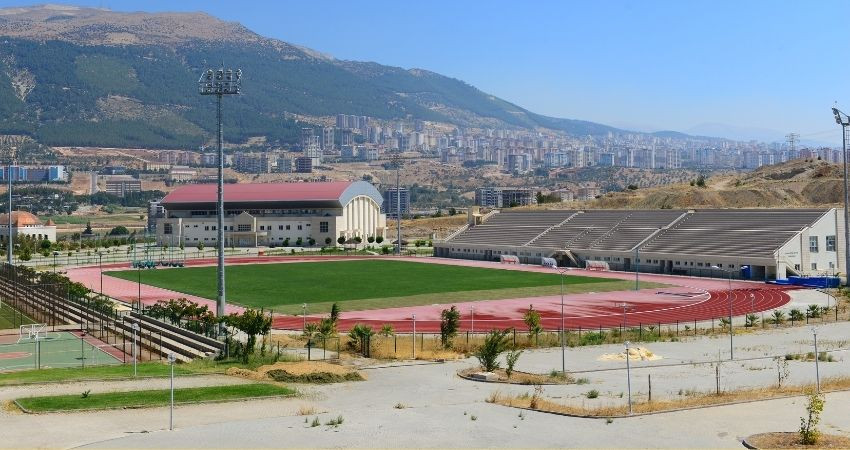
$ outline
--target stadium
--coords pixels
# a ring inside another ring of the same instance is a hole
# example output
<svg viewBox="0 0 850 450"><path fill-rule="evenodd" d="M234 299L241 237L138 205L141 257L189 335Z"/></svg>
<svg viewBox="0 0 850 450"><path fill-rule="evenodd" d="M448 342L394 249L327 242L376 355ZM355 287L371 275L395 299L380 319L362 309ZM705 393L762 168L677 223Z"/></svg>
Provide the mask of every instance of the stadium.
<svg viewBox="0 0 850 450"><path fill-rule="evenodd" d="M296 330L327 315L333 302L342 308L340 326L344 331L358 323L378 327L391 324L397 332L438 332L441 311L454 304L461 311L463 328L469 331L523 326L523 314L531 308L540 312L544 329L561 329L561 289L564 284L564 328L577 329L697 322L758 313L783 307L791 300L787 292L798 287L783 281L788 276L834 275L844 273L843 232L838 209L787 209L779 210L605 210L495 211L483 216L471 209L468 224L434 245L434 257L390 257L364 253L348 257L312 256L308 253L280 256L227 257L227 299L232 312L244 307L261 308L274 314L274 328ZM129 303L153 304L158 301L181 297L214 307L215 294L214 259L188 260L185 268L148 271L128 270L125 265L108 266L104 294ZM163 203L174 208L157 226L177 221L187 240L194 232L189 215L194 197L178 190ZM345 213L338 217L335 232L342 236L383 232L384 228L349 228ZM91 267L69 270L70 278L93 287L102 269ZM268 198L250 198L251 189L239 191L244 197L226 209L235 211ZM292 190L285 201L309 206L309 198L298 199ZM341 191L371 191L354 183ZM554 258L557 268L540 264L548 258ZM336 206L345 205L340 196L330 201ZM835 277L817 278L833 284Z"/></svg>

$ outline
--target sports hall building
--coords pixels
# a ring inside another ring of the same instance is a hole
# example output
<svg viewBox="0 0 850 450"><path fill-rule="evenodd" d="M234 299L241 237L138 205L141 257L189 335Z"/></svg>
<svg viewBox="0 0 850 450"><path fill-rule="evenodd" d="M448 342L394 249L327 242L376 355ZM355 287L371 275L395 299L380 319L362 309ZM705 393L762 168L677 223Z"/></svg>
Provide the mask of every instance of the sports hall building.
<svg viewBox="0 0 850 450"><path fill-rule="evenodd" d="M545 257L556 258L560 265L576 267L605 267L616 270L647 272L699 276L726 277L760 280L781 279L791 275L820 275L845 274L843 209L734 209L660 210L564 210L491 212L483 216L470 209L468 223L441 242L435 242L435 256L498 261L505 255L516 255L521 263L538 264Z"/></svg>
<svg viewBox="0 0 850 450"><path fill-rule="evenodd" d="M359 236L365 241L370 236L384 236L387 218L381 212L382 196L372 184L362 181L350 182L265 183L225 184L224 189L224 237L226 247L282 246L288 238L290 246L294 246L300 237L305 247L311 237L318 245L324 245L327 237L336 245L338 237L351 238ZM194 184L180 187L168 194L160 203L165 213L156 222L156 236L159 244L195 246L199 244L212 245L217 244L217 217L216 208L217 188L215 184Z"/></svg>

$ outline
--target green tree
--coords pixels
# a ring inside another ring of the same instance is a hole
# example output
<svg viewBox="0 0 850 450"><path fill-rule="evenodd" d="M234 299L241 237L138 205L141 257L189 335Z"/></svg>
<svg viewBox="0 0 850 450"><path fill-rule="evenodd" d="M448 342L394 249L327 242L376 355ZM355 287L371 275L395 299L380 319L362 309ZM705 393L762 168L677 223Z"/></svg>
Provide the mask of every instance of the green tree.
<svg viewBox="0 0 850 450"><path fill-rule="evenodd" d="M337 302L334 302L331 307L331 309L329 317L332 323L335 331L337 328L338 323L340 316L341 310Z"/></svg>
<svg viewBox="0 0 850 450"><path fill-rule="evenodd" d="M801 417L801 423L799 431L800 441L801 445L813 445L817 444L820 437L820 432L817 428L825 403L824 396L816 392L810 392L807 397L806 416Z"/></svg>
<svg viewBox="0 0 850 450"><path fill-rule="evenodd" d="M493 330L487 334L482 345L478 349L475 354L483 370L487 372L491 372L499 368L500 364L498 360L499 356L507 349L508 343L507 333L511 330Z"/></svg>
<svg viewBox="0 0 850 450"><path fill-rule="evenodd" d="M530 305L528 310L524 313L523 318L524 323L528 328L529 335L529 339L533 339L537 342L539 335L543 330L541 324L541 316L539 312L533 309L533 305Z"/></svg>
<svg viewBox="0 0 850 450"><path fill-rule="evenodd" d="M329 245L333 242L332 238L328 237L326 237L325 240L325 245Z"/></svg>
<svg viewBox="0 0 850 450"><path fill-rule="evenodd" d="M440 329L442 346L447 349L451 348L453 340L456 336L459 328L460 314L456 307L453 305L448 309L441 310L441 318Z"/></svg>
<svg viewBox="0 0 850 450"><path fill-rule="evenodd" d="M346 240L344 236L340 236L337 240L337 242L339 245L343 245L344 244Z"/></svg>
<svg viewBox="0 0 850 450"><path fill-rule="evenodd" d="M108 235L113 236L126 236L130 234L129 230L124 226L120 225L119 226L113 227L108 234Z"/></svg>
<svg viewBox="0 0 850 450"><path fill-rule="evenodd" d="M247 335L246 352L246 356L253 353L256 346L257 335L263 335L268 333L271 328L271 317L264 314L262 310L248 308L240 314L232 313L226 318L227 324L241 331Z"/></svg>
<svg viewBox="0 0 850 450"><path fill-rule="evenodd" d="M376 236L375 241L376 243L380 244L384 241L384 237L379 235L380 236Z"/></svg>
<svg viewBox="0 0 850 450"><path fill-rule="evenodd" d="M370 235L367 239L367 242L371 244L375 242L375 237Z"/></svg>
<svg viewBox="0 0 850 450"><path fill-rule="evenodd" d="M197 248L199 251L203 251L205 247L204 243L203 242L199 242L197 245Z"/></svg>

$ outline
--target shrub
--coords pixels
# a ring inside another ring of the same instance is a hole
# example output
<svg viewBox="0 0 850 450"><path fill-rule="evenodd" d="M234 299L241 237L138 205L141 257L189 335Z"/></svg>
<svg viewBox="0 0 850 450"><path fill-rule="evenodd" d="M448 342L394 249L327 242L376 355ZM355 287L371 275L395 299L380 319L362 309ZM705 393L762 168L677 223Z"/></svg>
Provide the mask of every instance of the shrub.
<svg viewBox="0 0 850 450"><path fill-rule="evenodd" d="M753 314L747 314L746 317L746 322L745 326L748 327L756 327L759 321L759 317L757 315Z"/></svg>
<svg viewBox="0 0 850 450"><path fill-rule="evenodd" d="M383 324L381 330L379 333L381 336L388 337L394 335L394 329L392 325L390 324Z"/></svg>
<svg viewBox="0 0 850 450"><path fill-rule="evenodd" d="M201 242L200 241L197 245L197 249L200 251L204 250L205 245Z"/></svg>
<svg viewBox="0 0 850 450"><path fill-rule="evenodd" d="M533 309L533 305L530 305L528 310L524 313L523 320L528 328L529 338L537 339L539 335L543 330L541 326L541 317L539 312Z"/></svg>
<svg viewBox="0 0 850 450"><path fill-rule="evenodd" d="M362 238L359 236L355 236L354 239L357 244L363 243L362 242Z"/></svg>
<svg viewBox="0 0 850 450"><path fill-rule="evenodd" d="M298 237L296 241L296 246L301 247L303 245L303 241L302 237Z"/></svg>
<svg viewBox="0 0 850 450"><path fill-rule="evenodd" d="M504 330L493 330L487 334L482 345L478 349L475 355L481 365L482 369L487 372L491 372L501 367L498 359L500 355L507 347L508 342L507 335L510 329Z"/></svg>
<svg viewBox="0 0 850 450"><path fill-rule="evenodd" d="M585 394L586 398L591 399L593 399L598 398L599 394L598 390L594 389L592 389Z"/></svg>
<svg viewBox="0 0 850 450"><path fill-rule="evenodd" d="M370 236L367 238L367 242L370 243L370 244L375 242L375 238L374 236Z"/></svg>
<svg viewBox="0 0 850 450"><path fill-rule="evenodd" d="M326 237L325 240L325 245L329 245L333 242L332 238L328 237Z"/></svg>
<svg viewBox="0 0 850 450"><path fill-rule="evenodd" d="M522 350L512 349L506 356L506 367L505 371L507 375L508 379L510 379L514 369L514 367L519 358L522 353Z"/></svg>
<svg viewBox="0 0 850 450"><path fill-rule="evenodd" d="M375 238L375 242L379 244L381 244L384 240L383 236L376 236Z"/></svg>
<svg viewBox="0 0 850 450"><path fill-rule="evenodd" d="M311 238L308 238L308 242L309 246L314 246L316 243L315 239Z"/></svg>
<svg viewBox="0 0 850 450"><path fill-rule="evenodd" d="M344 236L340 236L337 240L337 242L339 245L343 245L344 244L346 240Z"/></svg>
<svg viewBox="0 0 850 450"><path fill-rule="evenodd" d="M358 323L351 328L348 335L350 340L349 344L357 348L361 352L365 354L369 344L369 340L374 333L371 327Z"/></svg>
<svg viewBox="0 0 850 450"><path fill-rule="evenodd" d="M797 322L805 320L805 316L801 310L797 308L793 308L790 312L790 320L793 322Z"/></svg>
<svg viewBox="0 0 850 450"><path fill-rule="evenodd" d="M807 308L806 313L806 317L811 318L817 318L821 317L821 309L819 305L814 304L810 304Z"/></svg>
<svg viewBox="0 0 850 450"><path fill-rule="evenodd" d="M785 314L782 310L777 310L773 311L773 312L770 320L772 324L777 325L781 324L785 322Z"/></svg>
<svg viewBox="0 0 850 450"><path fill-rule="evenodd" d="M311 338L318 333L319 329L319 325L315 322L311 322L306 324L303 331L303 335L308 338Z"/></svg>
<svg viewBox="0 0 850 450"><path fill-rule="evenodd" d="M807 397L806 416L801 417L801 423L799 431L801 445L813 445L818 443L820 433L817 427L820 420L820 416L823 410L825 401L823 395L815 392L810 392Z"/></svg>
<svg viewBox="0 0 850 450"><path fill-rule="evenodd" d="M457 334L459 328L460 314L455 305L453 305L448 309L442 310L440 327L441 341L442 346L447 349L451 348L453 339Z"/></svg>
<svg viewBox="0 0 850 450"><path fill-rule="evenodd" d="M341 310L338 304L339 303L334 302L332 305L330 313L329 318L333 325L335 331L337 326L340 315Z"/></svg>

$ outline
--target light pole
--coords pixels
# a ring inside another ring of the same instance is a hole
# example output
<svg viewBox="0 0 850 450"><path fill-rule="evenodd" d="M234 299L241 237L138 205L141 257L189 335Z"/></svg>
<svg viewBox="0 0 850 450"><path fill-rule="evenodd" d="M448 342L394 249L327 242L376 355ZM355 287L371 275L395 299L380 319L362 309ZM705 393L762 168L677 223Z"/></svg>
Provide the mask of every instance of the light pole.
<svg viewBox="0 0 850 450"><path fill-rule="evenodd" d="M474 338L474 315L475 307L473 306L472 305L470 309L471 315L471 333L473 336Z"/></svg>
<svg viewBox="0 0 850 450"><path fill-rule="evenodd" d="M813 326L812 330L814 342L814 354L816 373L816 392L820 394L819 371L819 357L817 343L817 330Z"/></svg>
<svg viewBox="0 0 850 450"><path fill-rule="evenodd" d="M138 376L137 375L137 333L139 329L138 323L133 323L132 327L133 335L132 345L133 349L133 365L134 377Z"/></svg>
<svg viewBox="0 0 850 450"><path fill-rule="evenodd" d="M412 357L414 361L415 359L415 346L416 326L416 316L414 313L412 316L413 327L412 342Z"/></svg>
<svg viewBox="0 0 850 450"><path fill-rule="evenodd" d="M173 421L174 399L174 364L176 360L176 356L175 353L168 353L168 360L170 367L170 400L169 423L169 430L173 430Z"/></svg>
<svg viewBox="0 0 850 450"><path fill-rule="evenodd" d="M560 330L560 339L562 358L562 374L566 375L565 366L565 317L564 286L566 274L569 269L565 267L560 269L557 265L552 267L561 275L560 294L560 313L561 317Z"/></svg>
<svg viewBox="0 0 850 450"><path fill-rule="evenodd" d="M84 328L82 331L81 329L81 364L83 369L85 369L85 355L84 351L85 347L85 340L86 332Z"/></svg>
<svg viewBox="0 0 850 450"><path fill-rule="evenodd" d="M627 303L624 302L616 305L618 307L622 307L623 309L623 336L625 340L625 335L627 328L627 311L633 308ZM660 333L660 328L659 331Z"/></svg>
<svg viewBox="0 0 850 450"><path fill-rule="evenodd" d="M848 205L850 202L850 195L848 192L848 167L847 154L848 126L850 126L850 117L836 108L831 108L837 122L842 128L843 184L844 192L844 225L845 247L845 286L850 286L850 228L847 227L850 223L850 211L848 211Z"/></svg>
<svg viewBox="0 0 850 450"><path fill-rule="evenodd" d="M303 302L302 306L303 326L302 330L306 330L306 322L307 308L307 304Z"/></svg>
<svg viewBox="0 0 850 450"><path fill-rule="evenodd" d="M635 248L635 291L639 290L639 246Z"/></svg>
<svg viewBox="0 0 850 450"><path fill-rule="evenodd" d="M8 220L7 227L8 225L7 254L7 261L11 266L13 263L13 231L12 226L13 222L12 217L12 168L15 161L15 147L12 147L12 151L9 162L7 174L7 180L8 184L7 188L8 214Z"/></svg>
<svg viewBox="0 0 850 450"><path fill-rule="evenodd" d="M56 271L56 258L58 254L58 252L54 251L53 254L53 272L55 275Z"/></svg>
<svg viewBox="0 0 850 450"><path fill-rule="evenodd" d="M630 342L626 340L624 344L625 346L626 357L627 379L628 403L628 414L631 415L632 413L632 399L631 395L630 372L630 356L629 352L630 346Z"/></svg>
<svg viewBox="0 0 850 450"><path fill-rule="evenodd" d="M733 299L732 292L731 277L732 271L730 270L724 269L714 264L711 268L725 272L728 276L728 281L729 285L728 289L729 305L729 327L730 349L730 360L734 359L733 332L732 319L733 321Z"/></svg>
<svg viewBox="0 0 850 450"><path fill-rule="evenodd" d="M97 252L98 257L99 261L100 283L100 290L101 296L103 293L103 281L102 260L102 254L99 252Z"/></svg>
<svg viewBox="0 0 850 450"><path fill-rule="evenodd" d="M224 244L223 221L224 212L223 183L224 158L223 151L222 102L223 95L236 95L240 93L241 87L241 70L219 68L215 70L210 69L206 70L199 80L199 94L216 96L217 104L217 225L217 277L218 281L216 313L218 317L224 317L226 301L225 294L224 257Z"/></svg>

